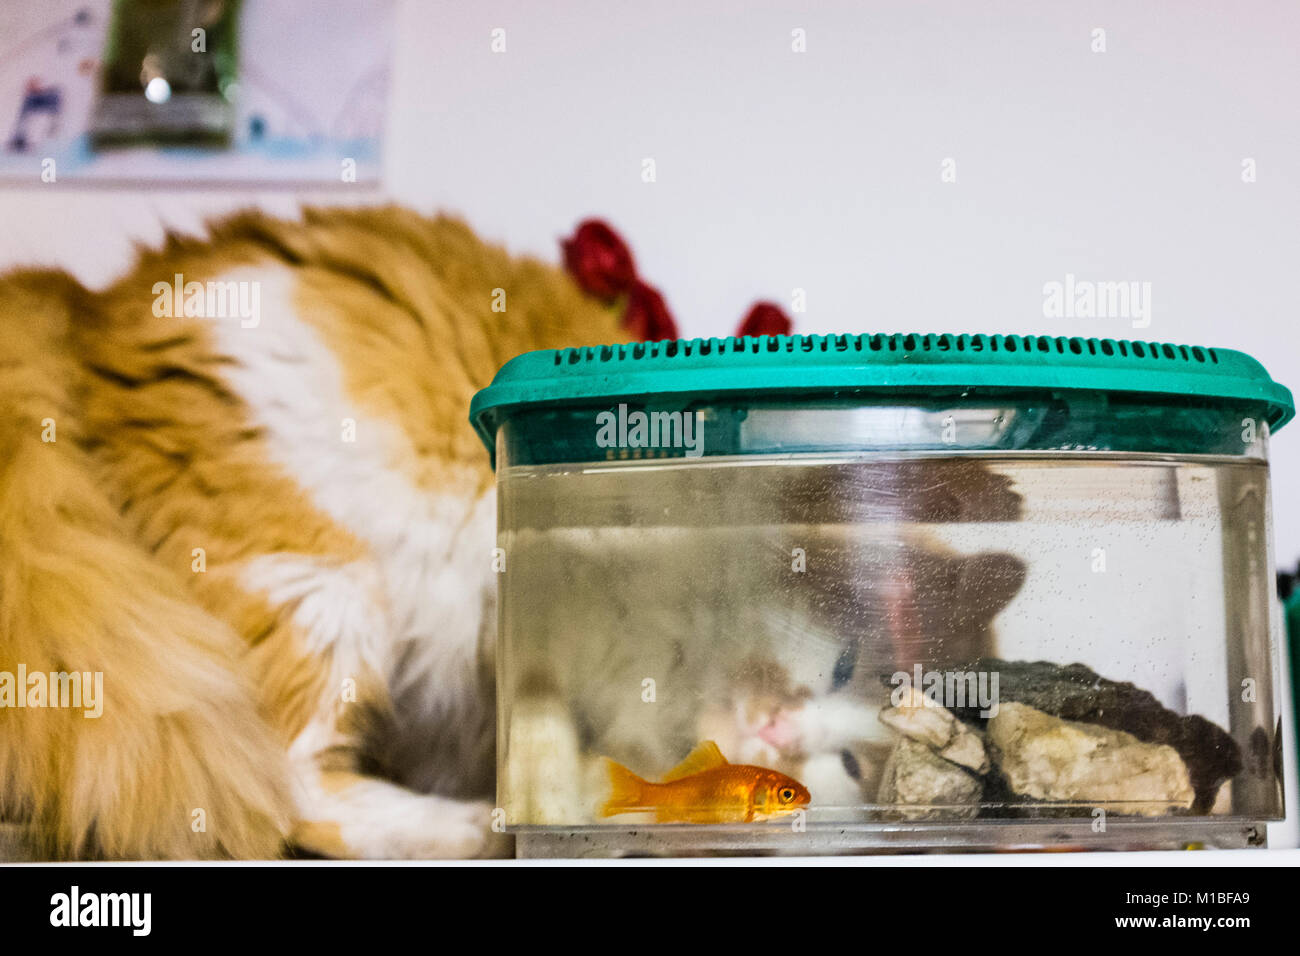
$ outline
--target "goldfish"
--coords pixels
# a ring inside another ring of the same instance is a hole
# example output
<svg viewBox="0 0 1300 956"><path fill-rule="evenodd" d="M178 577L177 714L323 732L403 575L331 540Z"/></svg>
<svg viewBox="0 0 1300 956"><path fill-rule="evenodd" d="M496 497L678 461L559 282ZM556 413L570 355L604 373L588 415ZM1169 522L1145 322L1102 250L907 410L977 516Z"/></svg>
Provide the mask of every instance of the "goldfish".
<svg viewBox="0 0 1300 956"><path fill-rule="evenodd" d="M811 797L809 791L793 778L765 767L729 764L714 741L704 741L658 783L647 781L620 764L605 758L612 793L599 812L605 817L634 812L654 812L656 822L717 823L753 822L791 813L809 804Z"/></svg>

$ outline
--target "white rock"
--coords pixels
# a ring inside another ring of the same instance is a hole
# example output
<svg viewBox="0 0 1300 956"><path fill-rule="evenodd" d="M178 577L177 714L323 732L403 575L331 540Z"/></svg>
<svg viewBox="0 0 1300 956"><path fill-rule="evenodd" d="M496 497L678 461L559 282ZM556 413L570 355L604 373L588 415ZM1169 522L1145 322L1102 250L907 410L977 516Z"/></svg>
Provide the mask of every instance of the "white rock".
<svg viewBox="0 0 1300 956"><path fill-rule="evenodd" d="M1172 807L1190 808L1194 795L1187 769L1178 753L1170 746L1144 743L1128 733L1085 723L1064 720L1019 703L1003 703L988 725L988 741L1000 768L1014 791L1040 800L1090 804L1122 804L1106 808L1118 813L1152 816L1166 814Z"/></svg>
<svg viewBox="0 0 1300 956"><path fill-rule="evenodd" d="M959 766L940 757L925 744L908 738L902 738L885 766L877 802L888 808L886 812L910 820L951 817L968 818L976 815L983 790L982 781Z"/></svg>
<svg viewBox="0 0 1300 956"><path fill-rule="evenodd" d="M981 735L943 707L934 703L914 688L908 688L899 706L882 709L878 720L909 738L925 744L935 749L943 758L982 774L989 770L989 763Z"/></svg>

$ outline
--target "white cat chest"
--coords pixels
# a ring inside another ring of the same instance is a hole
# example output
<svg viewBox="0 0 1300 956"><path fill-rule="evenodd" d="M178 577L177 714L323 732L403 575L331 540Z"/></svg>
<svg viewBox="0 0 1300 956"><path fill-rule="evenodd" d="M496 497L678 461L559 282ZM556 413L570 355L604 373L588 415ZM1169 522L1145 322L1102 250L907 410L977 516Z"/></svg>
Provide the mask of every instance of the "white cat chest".
<svg viewBox="0 0 1300 956"><path fill-rule="evenodd" d="M508 363L474 400L470 417L494 456L499 491L498 802L524 856L771 852L814 853L1061 848L1102 849L1258 846L1282 809L1268 440L1294 413L1291 395L1249 357L1229 350L1116 340L977 335L839 335L675 341L529 353Z"/></svg>

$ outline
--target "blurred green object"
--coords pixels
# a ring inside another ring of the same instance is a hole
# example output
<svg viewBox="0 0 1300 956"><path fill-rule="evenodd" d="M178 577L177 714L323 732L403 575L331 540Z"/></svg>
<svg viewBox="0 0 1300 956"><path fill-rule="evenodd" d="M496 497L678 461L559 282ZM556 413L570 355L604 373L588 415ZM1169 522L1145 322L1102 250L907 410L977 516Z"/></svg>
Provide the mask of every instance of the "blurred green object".
<svg viewBox="0 0 1300 956"><path fill-rule="evenodd" d="M103 85L91 122L90 135L92 147L187 144L221 148L229 147L234 123L233 98L236 92L237 46L239 0L117 0L104 57Z"/></svg>

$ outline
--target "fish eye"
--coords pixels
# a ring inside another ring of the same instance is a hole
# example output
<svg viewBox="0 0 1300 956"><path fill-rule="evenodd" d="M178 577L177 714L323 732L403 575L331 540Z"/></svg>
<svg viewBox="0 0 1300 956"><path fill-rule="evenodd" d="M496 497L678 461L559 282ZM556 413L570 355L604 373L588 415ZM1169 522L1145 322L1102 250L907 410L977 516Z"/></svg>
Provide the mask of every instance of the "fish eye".
<svg viewBox="0 0 1300 956"><path fill-rule="evenodd" d="M789 803L793 801L795 797L795 791L789 787L779 789L778 796L782 803Z"/></svg>

